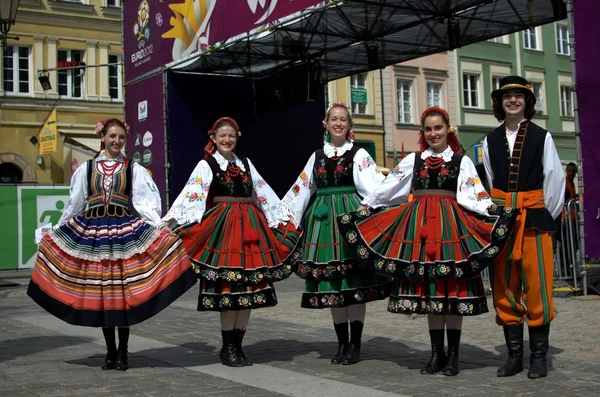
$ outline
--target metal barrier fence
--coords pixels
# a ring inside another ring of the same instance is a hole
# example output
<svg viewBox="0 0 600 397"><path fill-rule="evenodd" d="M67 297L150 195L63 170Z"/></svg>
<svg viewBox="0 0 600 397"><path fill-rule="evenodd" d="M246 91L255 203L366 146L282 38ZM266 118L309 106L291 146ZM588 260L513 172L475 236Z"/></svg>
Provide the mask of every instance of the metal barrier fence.
<svg viewBox="0 0 600 397"><path fill-rule="evenodd" d="M486 296L488 297L492 296L492 288L490 276L490 268L488 267L481 272L481 275L483 282Z"/></svg>
<svg viewBox="0 0 600 397"><path fill-rule="evenodd" d="M562 222L556 236L556 245L554 255L554 280L572 280L574 289L578 289L578 277L582 268L582 262L581 251L579 250L580 234L580 221L579 204L578 199L574 198L565 203L562 215Z"/></svg>

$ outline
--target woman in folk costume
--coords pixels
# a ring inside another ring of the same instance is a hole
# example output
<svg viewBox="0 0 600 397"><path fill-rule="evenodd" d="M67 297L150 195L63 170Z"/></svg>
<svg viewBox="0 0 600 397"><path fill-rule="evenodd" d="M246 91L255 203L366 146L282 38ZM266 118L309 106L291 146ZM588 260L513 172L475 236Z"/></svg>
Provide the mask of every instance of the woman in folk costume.
<svg viewBox="0 0 600 397"><path fill-rule="evenodd" d="M372 267L379 274L395 277L388 307L389 312L427 314L432 348L431 360L420 373L431 374L441 371L450 377L459 373L458 356L463 316L472 316L488 312L486 297L479 271L490 264L503 249L515 218L512 209L495 207L480 181L472 161L462 154L456 134L450 124L448 113L439 107L431 107L424 111L421 119L422 127L419 137L421 152L410 154L399 163L382 184L364 199L358 212L339 216L340 227L344 230L346 241L361 262ZM412 190L413 200L400 206L387 209L373 215L364 207L374 208L406 202ZM444 327L448 337L448 355L444 350Z"/></svg>
<svg viewBox="0 0 600 397"><path fill-rule="evenodd" d="M128 125L117 119L108 119L97 124L96 131L101 137L101 149L97 156L83 164L74 172L71 182L69 201L56 227L42 238L27 294L47 311L70 324L102 328L108 352L102 369L128 370L128 350L129 326L142 322L161 311L196 283L194 272L180 240L162 223L160 194L146 168L125 158L121 152L130 129ZM132 214L127 207L129 198L140 217ZM118 327L119 348L115 345L115 327Z"/></svg>
<svg viewBox="0 0 600 397"><path fill-rule="evenodd" d="M180 235L200 281L197 311L219 311L223 343L219 358L224 365L237 367L253 365L242 350L242 343L252 309L275 306L277 302L273 282L285 279L292 274L292 267L284 262L293 250L301 234L292 226L279 226L278 211L279 198L262 178L248 158L237 156L234 152L238 138L241 134L237 123L229 117L217 119L209 133L210 139L205 149L206 157L197 164L184 188L164 218L168 223L181 225L176 231Z"/></svg>
<svg viewBox="0 0 600 397"><path fill-rule="evenodd" d="M366 311L365 302L384 299L388 295L390 285L389 280L359 266L344 243L336 222L336 215L356 210L364 197L383 181L384 177L377 169L376 164L366 151L353 145L352 117L346 103L334 103L327 111L323 124L326 129L323 148L313 153L296 182L281 202L282 213L287 214L296 226L303 225L304 233L302 243L292 257L292 263L297 267L297 275L306 280L301 306L307 308L331 308L335 331L338 339L338 350L331 363L353 364L359 361L361 339ZM312 195L316 195L314 202L308 207ZM348 323L351 331L349 340Z"/></svg>

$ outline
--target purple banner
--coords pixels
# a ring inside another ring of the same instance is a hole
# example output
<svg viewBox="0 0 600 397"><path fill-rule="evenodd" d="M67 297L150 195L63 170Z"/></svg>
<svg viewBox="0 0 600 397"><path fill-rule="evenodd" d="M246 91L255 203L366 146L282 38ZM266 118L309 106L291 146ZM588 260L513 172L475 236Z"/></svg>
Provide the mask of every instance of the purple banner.
<svg viewBox="0 0 600 397"><path fill-rule="evenodd" d="M163 115L164 111L163 104L163 77L161 73L126 86L125 119L131 126L131 132L128 138L126 147L127 157L137 161L148 169L160 191L163 199L163 212L165 208L164 198L165 188L165 175L164 130Z"/></svg>
<svg viewBox="0 0 600 397"><path fill-rule="evenodd" d="M216 2L209 23L209 28L208 45L213 44L252 30L263 25L270 23L278 19L285 17L322 2L322 0L221 0Z"/></svg>
<svg viewBox="0 0 600 397"><path fill-rule="evenodd" d="M123 9L123 24L125 80L128 82L163 65L172 61L173 39L163 38L172 28L169 23L169 19L172 14L170 7L176 6L178 2L174 0L129 0L124 2Z"/></svg>
<svg viewBox="0 0 600 397"><path fill-rule="evenodd" d="M249 31L322 2L322 0L129 0L124 3L124 33L125 77L128 82L163 65L195 53L210 45Z"/></svg>
<svg viewBox="0 0 600 397"><path fill-rule="evenodd" d="M577 58L576 65L576 83L582 146L583 168L584 181L589 181L585 186L584 193L585 197L584 202L585 252L587 257L600 258L600 221L597 217L600 213L600 184L592 181L600 181L600 149L597 144L597 134L598 124L596 112L600 109L600 77L597 70L600 59L598 44L600 40L600 25L597 21L597 0L573 0L574 13L575 45Z"/></svg>

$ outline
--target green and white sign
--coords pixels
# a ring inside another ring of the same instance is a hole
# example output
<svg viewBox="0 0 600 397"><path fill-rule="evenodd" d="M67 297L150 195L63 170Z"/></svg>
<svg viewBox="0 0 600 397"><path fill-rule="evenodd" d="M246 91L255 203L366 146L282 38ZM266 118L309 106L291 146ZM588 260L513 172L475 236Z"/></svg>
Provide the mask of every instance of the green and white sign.
<svg viewBox="0 0 600 397"><path fill-rule="evenodd" d="M363 104L367 104L367 89L362 87L351 87L351 102L354 103Z"/></svg>
<svg viewBox="0 0 600 397"><path fill-rule="evenodd" d="M69 195L69 186L12 186L0 186L0 217L3 226L0 230L0 270L19 269L30 268L34 265L38 247L35 241L35 229L49 223L56 225L68 203Z"/></svg>
<svg viewBox="0 0 600 397"><path fill-rule="evenodd" d="M133 161L140 163L141 161L141 154L139 152L135 152L133 156Z"/></svg>
<svg viewBox="0 0 600 397"><path fill-rule="evenodd" d="M142 164L146 166L149 166L152 162L152 152L148 149L147 149L143 152L142 159Z"/></svg>

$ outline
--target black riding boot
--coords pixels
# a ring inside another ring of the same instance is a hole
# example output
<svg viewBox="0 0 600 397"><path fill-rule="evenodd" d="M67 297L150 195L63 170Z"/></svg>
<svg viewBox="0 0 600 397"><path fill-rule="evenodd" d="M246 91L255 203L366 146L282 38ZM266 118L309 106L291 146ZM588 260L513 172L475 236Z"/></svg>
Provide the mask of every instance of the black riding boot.
<svg viewBox="0 0 600 397"><path fill-rule="evenodd" d="M335 356L331 360L331 364L341 364L348 350L349 340L348 322L338 324L334 323L335 330L338 341L338 350Z"/></svg>
<svg viewBox="0 0 600 397"><path fill-rule="evenodd" d="M354 321L350 323L350 329L351 333L350 338L350 345L346 354L342 362L342 365L349 365L354 364L360 361L360 352L362 335L364 323L359 321Z"/></svg>
<svg viewBox="0 0 600 397"><path fill-rule="evenodd" d="M125 371L129 368L128 363L128 343L130 332L130 327L118 327L119 349L118 347L117 358L115 369Z"/></svg>
<svg viewBox="0 0 600 397"><path fill-rule="evenodd" d="M441 371L444 367L446 360L446 355L444 349L444 329L430 329L429 331L431 343L432 353L429 362L426 367L420 370L420 374L433 374Z"/></svg>
<svg viewBox="0 0 600 397"><path fill-rule="evenodd" d="M234 367L241 367L245 365L241 362L241 357L238 356L235 345L235 339L233 330L227 331L222 331L223 345L220 353L220 357L222 364L227 366Z"/></svg>
<svg viewBox="0 0 600 397"><path fill-rule="evenodd" d="M103 327L102 330L106 345L107 349L107 354L103 365L101 370L107 370L114 369L116 364L117 354L117 350L115 338L115 331L114 327Z"/></svg>
<svg viewBox="0 0 600 397"><path fill-rule="evenodd" d="M451 329L446 329L448 344L448 352L445 366L443 369L443 374L449 376L456 376L459 372L459 366L458 362L459 354L459 349L461 333L461 330Z"/></svg>
<svg viewBox="0 0 600 397"><path fill-rule="evenodd" d="M244 366L252 366L253 364L251 360L247 358L242 349L242 344L244 336L247 330L235 329L234 330L236 352L241 361Z"/></svg>
<svg viewBox="0 0 600 397"><path fill-rule="evenodd" d="M530 368L527 375L529 379L535 379L547 376L548 371L546 358L549 347L549 331L550 325L548 324L540 327L529 327L529 334L531 354L530 357Z"/></svg>
<svg viewBox="0 0 600 397"><path fill-rule="evenodd" d="M509 358L504 365L497 370L497 377L506 377L513 376L523 371L523 324L508 326L503 327L506 345L508 349Z"/></svg>

